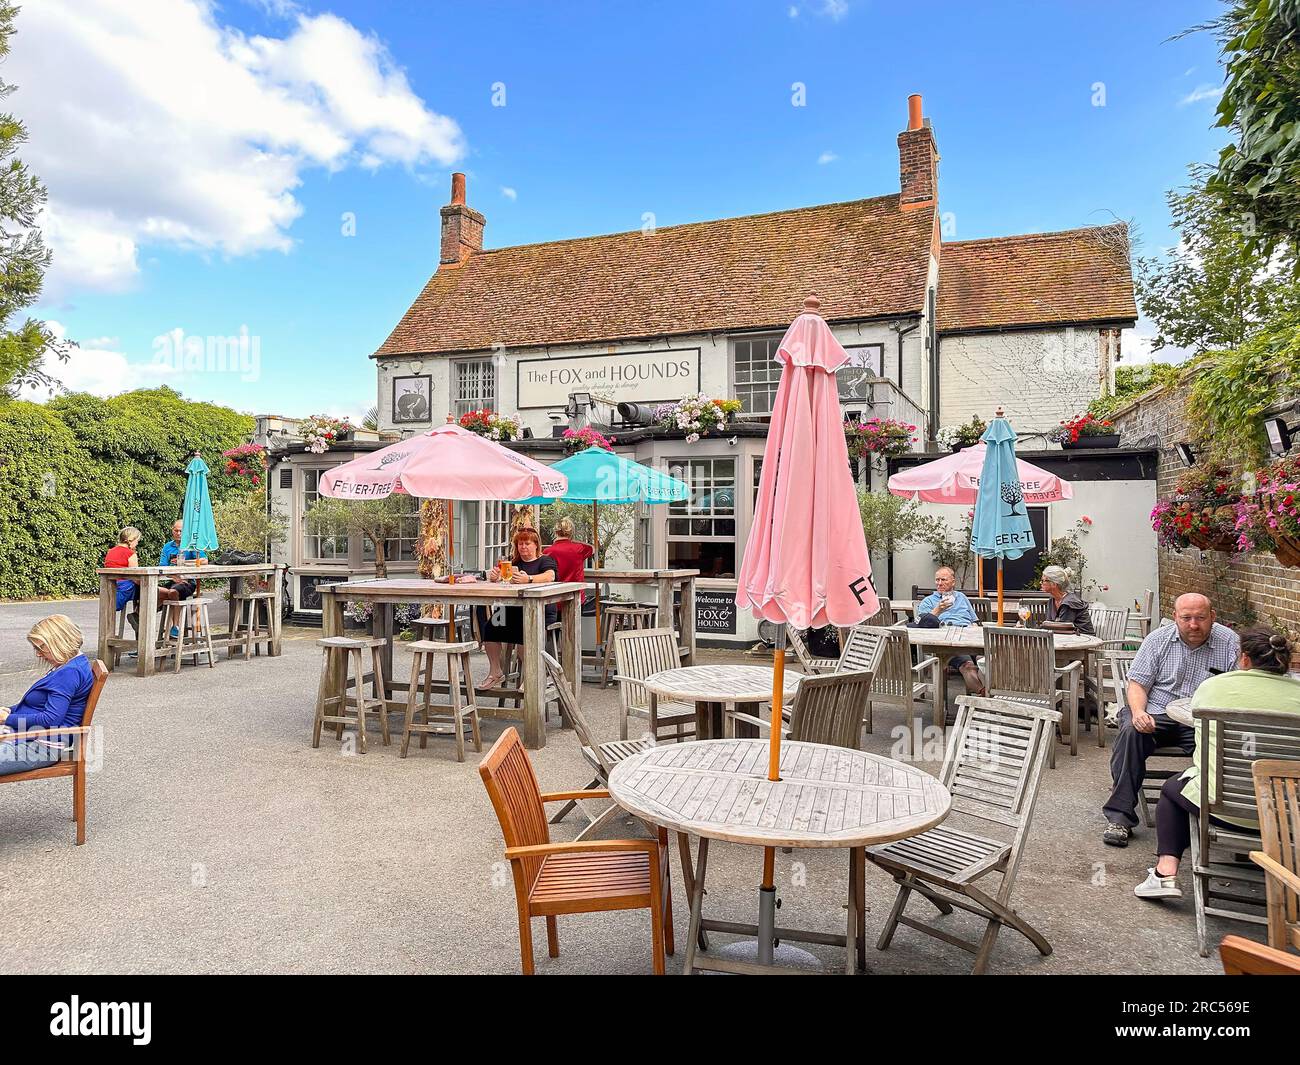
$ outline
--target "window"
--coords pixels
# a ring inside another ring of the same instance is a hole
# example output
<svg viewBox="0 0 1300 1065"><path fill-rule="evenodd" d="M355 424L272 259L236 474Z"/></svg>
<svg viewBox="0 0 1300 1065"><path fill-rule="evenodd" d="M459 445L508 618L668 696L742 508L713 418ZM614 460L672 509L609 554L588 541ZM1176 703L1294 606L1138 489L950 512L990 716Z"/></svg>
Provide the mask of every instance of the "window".
<svg viewBox="0 0 1300 1065"><path fill-rule="evenodd" d="M770 414L779 383L782 368L775 358L781 339L779 335L765 337L738 339L732 342L733 369L736 398L740 400L744 411L753 414Z"/></svg>
<svg viewBox="0 0 1300 1065"><path fill-rule="evenodd" d="M315 533L304 521L303 555L305 559L320 561L347 561L349 539L347 535L323 535ZM310 507L319 497L318 485L320 476L325 471L321 469L304 469L303 474L302 511L304 516Z"/></svg>
<svg viewBox="0 0 1300 1065"><path fill-rule="evenodd" d="M669 461L669 473L689 483L692 491L688 500L670 503L667 523L668 563L670 567L696 568L706 577L734 577L736 569L736 460L732 458L692 458Z"/></svg>
<svg viewBox="0 0 1300 1065"><path fill-rule="evenodd" d="M870 383L883 376L883 344L868 344L844 347L850 361L836 371L840 403L861 403L872 400Z"/></svg>
<svg viewBox="0 0 1300 1065"><path fill-rule="evenodd" d="M487 501L484 505L484 523L485 567L495 565L498 560L508 554L509 544L509 504L502 501Z"/></svg>
<svg viewBox="0 0 1300 1065"><path fill-rule="evenodd" d="M461 361L453 363L454 395L454 409L457 417L474 410L483 409L495 409L496 396L495 371L492 360Z"/></svg>
<svg viewBox="0 0 1300 1065"><path fill-rule="evenodd" d="M398 496L398 500L406 500L409 513L403 516L398 536L388 538L385 542L385 563L417 561L417 547L420 520L418 500L408 496ZM363 537L362 559L366 562L374 562L374 547L369 537Z"/></svg>

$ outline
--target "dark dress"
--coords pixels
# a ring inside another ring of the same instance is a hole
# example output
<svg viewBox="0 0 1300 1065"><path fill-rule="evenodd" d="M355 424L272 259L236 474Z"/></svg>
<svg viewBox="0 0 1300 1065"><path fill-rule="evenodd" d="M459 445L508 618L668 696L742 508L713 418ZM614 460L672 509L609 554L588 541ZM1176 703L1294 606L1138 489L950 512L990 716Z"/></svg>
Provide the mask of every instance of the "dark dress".
<svg viewBox="0 0 1300 1065"><path fill-rule="evenodd" d="M497 625L491 623L491 613L487 607L476 607L481 639L486 642L505 643L523 645L523 610L519 607L504 607L501 611L504 615L503 624ZM555 559L545 554L530 562L515 561L512 566L532 576L548 571L555 575L558 571ZM553 624L558 618L557 606L549 603L545 609L545 625Z"/></svg>
<svg viewBox="0 0 1300 1065"><path fill-rule="evenodd" d="M1072 624L1076 633L1090 636L1095 635L1090 613L1090 604L1073 592L1068 592L1057 607L1054 600L1049 597L1047 604L1047 620Z"/></svg>

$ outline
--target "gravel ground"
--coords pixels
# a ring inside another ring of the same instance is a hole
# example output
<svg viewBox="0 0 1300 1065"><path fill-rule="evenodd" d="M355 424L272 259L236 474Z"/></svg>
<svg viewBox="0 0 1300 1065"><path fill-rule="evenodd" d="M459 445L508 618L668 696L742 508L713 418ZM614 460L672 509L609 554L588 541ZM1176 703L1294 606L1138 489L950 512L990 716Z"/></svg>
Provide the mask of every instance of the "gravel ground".
<svg viewBox="0 0 1300 1065"><path fill-rule="evenodd" d="M90 777L88 842L74 847L67 780L30 783L0 790L0 908L12 916L0 941L0 972L408 972L511 973L519 966L513 883L502 858L503 842L472 756L458 765L451 740L435 740L403 761L375 735L366 756L345 755L330 736L311 749L310 728L319 664L315 630L289 630L282 657L226 661L142 679L122 668L111 676L95 718L103 730L103 765ZM1107 755L1086 736L1077 759L1062 748L1045 781L1014 896L1015 907L1045 934L1055 951L1045 959L1014 931L1002 932L989 971L1001 973L1215 973L1218 960L1197 957L1189 878L1183 874L1184 900L1146 904L1131 894L1152 859L1153 832L1143 831L1125 851L1102 845L1099 807L1108 789ZM644 913L575 915L560 921L561 958L546 959L541 922L534 923L539 973L641 973L650 971L648 924ZM832 931L842 929L843 852L777 853L782 923ZM35 619L60 610L74 617L94 649L96 604L84 600L54 604L0 604L0 705L14 702L34 679L25 633ZM710 912L735 920L753 919L760 857L753 849L717 844L710 855ZM903 927L886 953L869 948L868 963L875 973L966 973L971 956ZM547 746L533 757L543 791L580 787L590 779L573 734L552 721ZM601 737L617 736L617 692L586 685L582 701ZM867 932L873 942L894 897L890 878L869 866ZM668 971L680 970L688 915L674 849L673 870L679 950ZM883 712L866 749L889 755L891 714ZM1211 920L1214 940L1229 931L1259 937L1261 929ZM842 966L841 950L813 946L817 958L830 969ZM943 921L968 937L978 926L960 911ZM485 749L509 723L484 722ZM573 814L554 838L573 838L581 823ZM732 653L704 652L705 660L736 660ZM613 834L636 832L630 822L618 821Z"/></svg>

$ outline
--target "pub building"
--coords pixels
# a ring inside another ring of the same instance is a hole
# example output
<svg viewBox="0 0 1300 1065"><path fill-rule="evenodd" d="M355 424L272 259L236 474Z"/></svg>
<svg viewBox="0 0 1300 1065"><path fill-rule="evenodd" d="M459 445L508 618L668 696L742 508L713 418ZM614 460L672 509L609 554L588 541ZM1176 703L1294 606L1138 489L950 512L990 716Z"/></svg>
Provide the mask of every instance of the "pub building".
<svg viewBox="0 0 1300 1065"><path fill-rule="evenodd" d="M1124 224L970 241L943 241L935 135L918 96L911 96L906 129L898 135L899 187L881 196L756 215L502 248L484 248L485 216L469 204L464 174L452 175L451 202L442 207L439 258L432 276L375 353L380 431L412 435L481 408L518 418L523 437L508 445L549 464L564 456L563 430L589 426L615 439L618 453L689 481L693 494L684 503L640 508L623 555L607 565L699 569L697 620L701 642L752 643L760 634L749 615L734 608L735 581L753 516L767 425L781 371L774 357L781 336L811 293L851 361L837 374L846 419L891 418L915 426L914 456L858 465L859 483L881 492L892 468L938 454L937 431L1003 406L1032 462L1053 461L1076 486L1076 498L1033 515L1039 540L1069 531L1081 507L1093 506L1123 523L1112 561L1123 570L1119 602L1135 597L1155 576L1117 544L1143 535L1133 494L1154 500L1154 452L1120 448L1112 454L1061 452L1042 435L1097 397L1120 356L1120 334L1137 319ZM294 602L310 612L313 584L370 569L361 545L305 535L299 520L322 470L380 443L340 444L324 455L286 454L292 472L272 479L294 524L286 558L294 568ZM491 565L507 546L509 507L502 501L456 503L456 558L468 569ZM698 394L739 401L741 410L723 430L694 439L655 420L655 406ZM877 591L902 599L932 579L928 550L872 555ZM394 544L392 573L414 570L412 532Z"/></svg>

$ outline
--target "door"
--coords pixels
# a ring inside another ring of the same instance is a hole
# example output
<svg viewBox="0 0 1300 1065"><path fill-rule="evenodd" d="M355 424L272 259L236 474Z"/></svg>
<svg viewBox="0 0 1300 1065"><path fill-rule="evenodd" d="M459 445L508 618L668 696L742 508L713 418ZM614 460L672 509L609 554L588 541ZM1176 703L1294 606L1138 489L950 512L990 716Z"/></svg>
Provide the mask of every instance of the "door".
<svg viewBox="0 0 1300 1065"><path fill-rule="evenodd" d="M1003 568L1004 589L1037 589L1038 583L1034 577L1042 550L1047 546L1048 524L1047 506L1027 506L1027 511L1036 546L1017 559L1004 561ZM996 594L996 559L982 559L985 595Z"/></svg>

